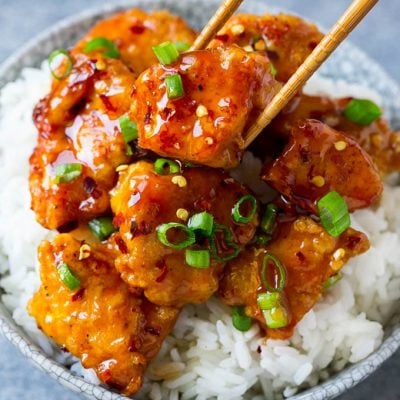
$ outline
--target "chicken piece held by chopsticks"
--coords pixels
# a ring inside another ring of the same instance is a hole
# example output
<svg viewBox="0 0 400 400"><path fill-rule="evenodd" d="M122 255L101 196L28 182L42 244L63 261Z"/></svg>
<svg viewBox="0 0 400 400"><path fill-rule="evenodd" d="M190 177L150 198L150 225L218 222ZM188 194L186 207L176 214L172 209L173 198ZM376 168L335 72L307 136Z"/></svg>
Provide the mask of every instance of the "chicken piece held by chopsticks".
<svg viewBox="0 0 400 400"><path fill-rule="evenodd" d="M167 65L156 64L143 73L136 82L136 103L132 109L131 118L137 122L139 135L139 145L143 148L151 150L161 155L184 160L213 167L233 168L239 163L244 147L243 136L247 128L271 100L279 86L271 74L269 60L265 55L248 53L239 47L234 46L227 48L221 48L185 53L174 63Z"/></svg>

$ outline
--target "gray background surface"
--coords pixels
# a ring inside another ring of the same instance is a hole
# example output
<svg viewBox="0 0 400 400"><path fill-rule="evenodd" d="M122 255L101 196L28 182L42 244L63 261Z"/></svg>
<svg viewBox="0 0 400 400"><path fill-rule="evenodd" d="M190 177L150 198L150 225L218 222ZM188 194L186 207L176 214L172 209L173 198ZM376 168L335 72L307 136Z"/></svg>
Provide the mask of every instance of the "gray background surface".
<svg viewBox="0 0 400 400"><path fill-rule="evenodd" d="M67 16L77 13L86 8L98 6L109 2L102 0L0 0L0 62L28 40L55 22ZM25 361L21 354L0 336L0 400L77 400L82 398L66 390ZM400 0L382 0L351 36L350 40L361 47L371 56L381 63L396 80L400 83ZM355 400L378 399L389 400L400 399L400 351L393 358L386 362L382 368L367 380L341 397L340 400ZM326 26L330 26L350 2L350 0L260 0L301 14Z"/></svg>

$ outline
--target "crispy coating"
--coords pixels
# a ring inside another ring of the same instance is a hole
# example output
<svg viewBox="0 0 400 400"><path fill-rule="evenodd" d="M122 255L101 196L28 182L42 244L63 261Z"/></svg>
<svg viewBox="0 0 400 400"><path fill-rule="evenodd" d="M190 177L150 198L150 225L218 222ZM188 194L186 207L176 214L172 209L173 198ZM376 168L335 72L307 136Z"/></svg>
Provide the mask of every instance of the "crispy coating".
<svg viewBox="0 0 400 400"><path fill-rule="evenodd" d="M137 80L137 101L132 110L132 117L138 124L140 146L160 154L214 167L233 168L239 163L244 143L243 138L244 130L270 101L279 86L270 73L270 64L266 56L256 53L250 54L235 46L228 48L222 48L184 53L176 63L167 66L155 65L143 73ZM185 93L183 97L174 100L168 99L165 78L178 72L181 76Z"/></svg>
<svg viewBox="0 0 400 400"><path fill-rule="evenodd" d="M400 132L393 132L388 123L384 118L379 118L371 124L366 126L360 125L349 120L344 116L343 112L348 103L353 99L349 98L331 99L324 96L310 96L301 94L292 101L269 126L263 138L274 136L272 137L284 138L288 137L292 128L301 120L310 118L319 120L333 128L346 134L354 139L371 157L381 174L385 174L400 170ZM271 143L266 143L259 146L265 149Z"/></svg>
<svg viewBox="0 0 400 400"><path fill-rule="evenodd" d="M235 224L231 215L231 209L242 196L250 192L223 172L217 170L198 168L185 169L181 175L159 175L154 172L153 164L142 161L130 166L128 170L122 173L117 186L112 193L111 205L115 216L114 223L120 227L120 233L123 241L120 248L125 254L117 259L116 266L124 280L134 287L142 287L147 298L155 304L179 306L189 303L203 303L218 289L218 279L224 264L213 260L209 269L192 268L185 263L185 250L175 250L164 245L159 241L155 230L160 224L173 222L186 223L177 217L177 209L183 209L188 211L189 216L202 211L210 212L218 224L223 224L230 228L235 242L242 246L249 242L254 234L257 218L248 224ZM184 177L186 184L183 188L172 182L178 176ZM199 246L206 249L207 240Z"/></svg>
<svg viewBox="0 0 400 400"><path fill-rule="evenodd" d="M152 47L166 41L181 42L191 45L196 37L196 32L189 27L183 19L168 12L162 10L149 13L139 9L131 9L114 15L97 23L79 43L77 46L79 50L83 51L85 44L94 38L99 37L103 37L115 42L120 52L122 60L136 73L140 73L158 61L152 51Z"/></svg>
<svg viewBox="0 0 400 400"><path fill-rule="evenodd" d="M309 23L298 17L284 14L259 16L243 14L239 14L234 16L229 20L211 43L209 47L216 47L237 44L242 47L246 48L250 46L257 51L266 52L271 60L277 71L276 77L279 81L286 82L303 62L324 36L314 24Z"/></svg>
<svg viewBox="0 0 400 400"><path fill-rule="evenodd" d="M38 103L34 111L34 120L39 133L38 143L30 159L30 186L33 208L40 223L50 229L57 228L72 221L88 219L105 212L109 209L108 191L115 185L117 176L115 169L118 165L126 163L131 159L127 154L126 145L121 133L118 118L129 111L135 76L120 60L99 57L96 63L83 54L73 54L74 66L69 77L59 81L54 81L50 94ZM83 169L81 176L69 183L56 184L54 180L56 166L65 163L82 163Z"/></svg>
<svg viewBox="0 0 400 400"><path fill-rule="evenodd" d="M383 187L379 173L369 156L353 139L338 132L317 120L305 120L292 130L291 138L282 155L265 167L262 178L293 203L312 212L316 212L316 202L327 193L331 191L336 191L345 198L350 211L370 206L379 200Z"/></svg>
<svg viewBox="0 0 400 400"><path fill-rule="evenodd" d="M274 240L264 249L249 249L242 253L239 257L228 264L221 282L219 292L221 298L227 305L245 305L246 314L258 321L265 330L268 337L276 339L285 339L291 336L296 325L309 310L313 307L323 294L323 285L329 277L336 274L350 258L367 251L369 247L369 241L364 234L350 228L338 238L331 237L322 226L308 217L299 217L293 221L280 222L275 233ZM287 280L284 292L290 316L290 322L285 328L271 329L266 326L264 317L257 303L257 294L267 291L262 284L260 274L263 258L267 252L276 256L283 264L287 273Z"/></svg>
<svg viewBox="0 0 400 400"><path fill-rule="evenodd" d="M142 383L144 371L149 361L157 354L162 342L173 326L179 312L175 308L155 306L143 298L139 291L133 291L120 278L113 265L114 251L104 246L92 247L88 258L79 261L81 242L66 234L56 236L52 243L44 241L39 248L39 259L41 266L41 286L29 304L29 311L36 320L41 329L60 346L81 359L84 367L95 369L100 379L105 383L120 390L127 395L132 395L138 391ZM81 281L80 287L73 292L63 284L57 272L57 266L61 263L67 263L72 271Z"/></svg>

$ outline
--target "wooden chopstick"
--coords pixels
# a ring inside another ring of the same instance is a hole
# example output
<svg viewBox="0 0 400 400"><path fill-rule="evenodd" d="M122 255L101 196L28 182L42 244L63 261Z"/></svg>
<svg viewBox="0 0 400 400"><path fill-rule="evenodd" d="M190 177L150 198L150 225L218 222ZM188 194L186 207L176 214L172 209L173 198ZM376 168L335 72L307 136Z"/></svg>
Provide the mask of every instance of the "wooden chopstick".
<svg viewBox="0 0 400 400"><path fill-rule="evenodd" d="M329 32L277 94L256 121L249 129L246 134L244 148L248 147L262 131L278 114L288 103L311 76L367 14L379 0L354 0L353 2Z"/></svg>
<svg viewBox="0 0 400 400"><path fill-rule="evenodd" d="M209 43L226 22L232 15L237 9L244 0L225 0L204 28L190 49L190 51L200 50L206 48Z"/></svg>

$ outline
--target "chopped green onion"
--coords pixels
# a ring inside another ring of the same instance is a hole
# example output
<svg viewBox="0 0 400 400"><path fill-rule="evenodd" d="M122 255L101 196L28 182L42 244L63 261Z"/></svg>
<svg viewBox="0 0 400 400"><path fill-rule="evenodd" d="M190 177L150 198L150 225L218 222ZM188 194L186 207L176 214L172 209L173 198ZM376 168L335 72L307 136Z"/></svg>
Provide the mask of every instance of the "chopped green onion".
<svg viewBox="0 0 400 400"><path fill-rule="evenodd" d="M176 46L172 43L168 41L153 47L152 46L153 51L160 63L164 65L168 65L174 63L179 57L179 52Z"/></svg>
<svg viewBox="0 0 400 400"><path fill-rule="evenodd" d="M177 250L186 248L195 243L196 239L195 234L188 228L184 225L179 223L168 223L160 225L156 228L158 238L160 242L166 246ZM185 239L177 243L173 243L168 240L167 234L170 229L176 229L182 231L185 235Z"/></svg>
<svg viewBox="0 0 400 400"><path fill-rule="evenodd" d="M88 42L84 47L84 52L89 53L95 51L102 51L104 56L109 58L113 58L115 59L120 57L120 53L115 43L110 40L103 37L96 37Z"/></svg>
<svg viewBox="0 0 400 400"><path fill-rule="evenodd" d="M261 235L256 235L253 239L251 243L258 246L265 246L272 240L271 236L260 234Z"/></svg>
<svg viewBox="0 0 400 400"><path fill-rule="evenodd" d="M270 203L266 206L266 210L261 222L260 226L263 232L269 235L271 235L273 232L276 220L278 209L276 205L272 203Z"/></svg>
<svg viewBox="0 0 400 400"><path fill-rule="evenodd" d="M327 194L318 201L317 204L322 225L327 232L334 237L340 236L346 229L350 227L351 222L347 204L343 197L336 192L332 191Z"/></svg>
<svg viewBox="0 0 400 400"><path fill-rule="evenodd" d="M210 254L209 250L193 250L187 249L185 252L185 257L186 263L190 266L194 268L205 269L210 267Z"/></svg>
<svg viewBox="0 0 400 400"><path fill-rule="evenodd" d="M279 305L281 298L281 294L277 292L267 292L265 293L261 293L257 295L257 302L261 310L270 310L277 307Z"/></svg>
<svg viewBox="0 0 400 400"><path fill-rule="evenodd" d="M122 135L126 144L138 138L138 133L137 124L130 119L128 115L124 115L119 118L119 124L121 129Z"/></svg>
<svg viewBox="0 0 400 400"><path fill-rule="evenodd" d="M186 51L190 49L190 45L186 42L180 41L175 41L174 44L175 48L181 53Z"/></svg>
<svg viewBox="0 0 400 400"><path fill-rule="evenodd" d="M112 218L108 217L101 217L92 220L88 222L88 225L90 229L100 241L102 241L108 238L111 234L115 232L116 230L112 222Z"/></svg>
<svg viewBox="0 0 400 400"><path fill-rule="evenodd" d="M243 306L236 306L232 307L232 322L234 327L238 330L242 332L246 332L247 331L251 328L252 324L252 319L245 314L245 310Z"/></svg>
<svg viewBox="0 0 400 400"><path fill-rule="evenodd" d="M224 225L214 224L213 233L210 239L210 247L212 256L216 261L221 262L226 262L231 260L237 257L241 250L240 246L233 241L233 236L231 231L228 227ZM216 235L218 231L222 232L225 246L223 247L227 247L232 251L224 256L219 254Z"/></svg>
<svg viewBox="0 0 400 400"><path fill-rule="evenodd" d="M271 61L270 63L270 72L273 77L275 77L277 74L277 70L275 66Z"/></svg>
<svg viewBox="0 0 400 400"><path fill-rule="evenodd" d="M79 177L82 173L83 167L82 169L82 164L76 163L71 163L69 164L61 164L56 166L55 171L55 183L57 184L64 183L68 183L73 181Z"/></svg>
<svg viewBox="0 0 400 400"><path fill-rule="evenodd" d="M181 171L179 164L174 161L168 159L160 158L155 161L154 166L155 172L159 175L167 175L174 174L182 172Z"/></svg>
<svg viewBox="0 0 400 400"><path fill-rule="evenodd" d="M165 82L167 90L167 95L169 99L175 99L179 98L183 96L185 92L184 91L182 79L180 75L178 74L172 74L174 75L170 75L165 78Z"/></svg>
<svg viewBox="0 0 400 400"><path fill-rule="evenodd" d="M72 69L73 65L73 61L70 55L67 50L63 49L57 49L52 52L49 56L48 61L50 69L52 75L55 79L60 80L68 76Z"/></svg>
<svg viewBox="0 0 400 400"><path fill-rule="evenodd" d="M354 99L349 102L344 110L344 116L351 121L363 126L369 125L377 119L382 115L382 111L380 107L375 103L369 100L365 99Z"/></svg>
<svg viewBox="0 0 400 400"><path fill-rule="evenodd" d="M242 197L241 197L237 203L234 206L232 210L232 215L235 222L246 224L246 223L250 223L253 219L256 213L257 209L257 201L255 197L251 195L246 195ZM251 209L247 216L242 215L240 209L242 205L247 202L249 202L251 206Z"/></svg>
<svg viewBox="0 0 400 400"><path fill-rule="evenodd" d="M188 223L188 227L193 231L197 233L197 232L207 237L211 236L213 232L214 223L214 219L213 215L207 212L204 212L193 215L189 220Z"/></svg>
<svg viewBox="0 0 400 400"><path fill-rule="evenodd" d="M322 287L326 290L330 288L342 279L343 277L341 273L338 273L328 278Z"/></svg>
<svg viewBox="0 0 400 400"><path fill-rule="evenodd" d="M77 278L66 263L62 263L57 266L57 271L59 276L61 280L64 284L67 287L71 290L75 290L79 287L81 283L78 277Z"/></svg>
<svg viewBox="0 0 400 400"><path fill-rule="evenodd" d="M264 310L262 311L266 322L266 324L269 328L273 329L277 329L286 327L288 324L288 316L287 309L283 306L279 306L273 308L269 310Z"/></svg>
<svg viewBox="0 0 400 400"><path fill-rule="evenodd" d="M261 279L264 286L267 291L272 292L281 292L286 284L287 276L286 269L278 258L271 253L267 253L264 257L262 262L261 273ZM268 280L268 272L270 263L272 263L277 273L277 277L274 286L271 285Z"/></svg>

